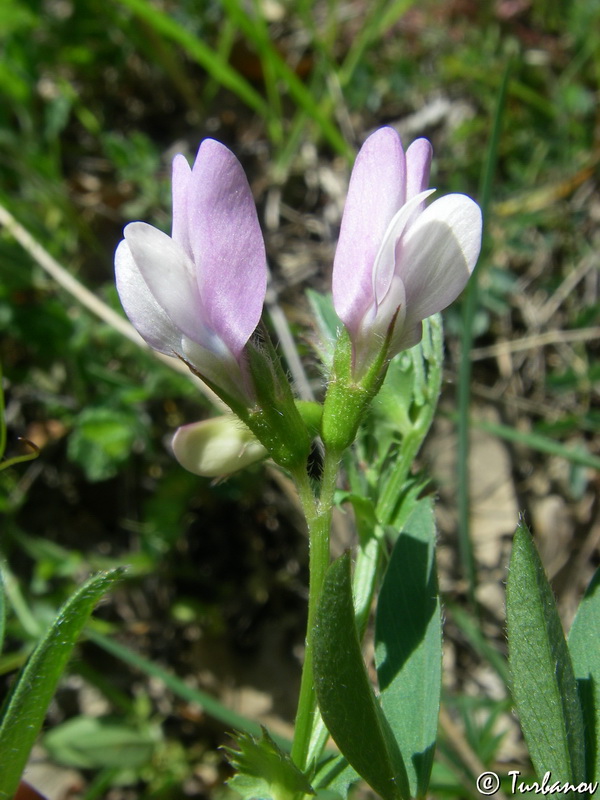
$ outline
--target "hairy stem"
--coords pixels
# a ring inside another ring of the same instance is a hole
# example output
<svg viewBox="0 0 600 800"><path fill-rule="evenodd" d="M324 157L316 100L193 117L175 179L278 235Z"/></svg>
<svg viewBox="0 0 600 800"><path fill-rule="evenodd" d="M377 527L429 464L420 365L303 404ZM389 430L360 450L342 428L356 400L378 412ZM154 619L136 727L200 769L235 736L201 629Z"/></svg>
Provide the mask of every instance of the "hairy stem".
<svg viewBox="0 0 600 800"><path fill-rule="evenodd" d="M312 639L317 609L327 568L329 564L331 521L334 495L339 464L339 455L326 451L319 497L315 497L308 476L304 470L300 470L294 476L308 526L310 555L309 560L310 579L309 584L308 616L305 655L291 756L299 769L306 770L312 732L318 718L314 685L312 659Z"/></svg>

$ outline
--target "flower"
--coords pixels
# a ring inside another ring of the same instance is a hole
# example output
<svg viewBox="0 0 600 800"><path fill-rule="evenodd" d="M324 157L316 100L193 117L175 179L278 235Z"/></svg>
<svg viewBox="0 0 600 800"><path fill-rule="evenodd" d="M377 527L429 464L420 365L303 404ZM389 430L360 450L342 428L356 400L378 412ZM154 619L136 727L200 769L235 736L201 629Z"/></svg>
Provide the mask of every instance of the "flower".
<svg viewBox="0 0 600 800"><path fill-rule="evenodd" d="M353 368L355 377L360 378L381 352L385 342L389 342L386 356L391 357L421 341L423 319L447 307L460 294L473 270L480 251L482 227L481 211L474 201L461 194L446 195L426 208L425 201L435 190L427 189L432 152L431 144L425 139L417 139L404 154L399 136L392 128L385 127L370 135L359 152L353 169L333 267L333 299L336 312L348 330L353 348Z"/></svg>
<svg viewBox="0 0 600 800"><path fill-rule="evenodd" d="M231 151L216 141L207 138L201 144L192 169L181 154L173 160L173 220L171 237L144 222L134 222L127 225L115 256L116 283L122 304L129 319L148 344L157 351L182 358L194 372L246 406L252 400L252 389L245 365L244 348L259 322L265 298L267 274L265 248L251 191L241 165Z"/></svg>
<svg viewBox="0 0 600 800"><path fill-rule="evenodd" d="M180 427L176 432L172 441L173 453L182 467L195 474L206 477L223 477L267 457L267 452L245 425L232 415L224 415L220 417L205 420Z"/></svg>

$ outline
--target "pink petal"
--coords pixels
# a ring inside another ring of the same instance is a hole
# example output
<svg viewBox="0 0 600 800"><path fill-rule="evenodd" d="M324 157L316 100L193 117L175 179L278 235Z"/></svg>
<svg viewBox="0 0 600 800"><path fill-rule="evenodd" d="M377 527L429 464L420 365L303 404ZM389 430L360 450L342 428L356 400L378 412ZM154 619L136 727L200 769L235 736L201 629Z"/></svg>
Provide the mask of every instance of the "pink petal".
<svg viewBox="0 0 600 800"><path fill-rule="evenodd" d="M429 176L433 150L430 143L427 139L421 138L414 141L409 147L406 153L407 179L406 197L407 201L424 191L429 187Z"/></svg>
<svg viewBox="0 0 600 800"><path fill-rule="evenodd" d="M134 259L127 241L123 240L118 246L115 255L115 267L116 283L121 302L128 317L136 329L151 347L160 352L170 355L181 350L181 333L164 310L157 302L146 284Z"/></svg>
<svg viewBox="0 0 600 800"><path fill-rule="evenodd" d="M396 254L398 272L406 287L407 318L406 323L407 327L415 326L419 321L445 308L454 301L463 289L474 268L480 251L482 224L481 211L474 201L464 195L454 194L439 198L421 214L399 242Z"/></svg>
<svg viewBox="0 0 600 800"><path fill-rule="evenodd" d="M334 261L332 284L334 305L338 315L352 333L356 331L366 311L373 301L373 266L388 225L405 200L406 163L400 139L392 128L382 128L368 138L359 152L352 173Z"/></svg>
<svg viewBox="0 0 600 800"><path fill-rule="evenodd" d="M194 267L181 246L163 232L143 222L133 222L126 226L124 234L133 258L142 277L154 299L172 321L186 336L200 343L204 343L206 331L203 322L202 303L196 282Z"/></svg>
<svg viewBox="0 0 600 800"><path fill-rule="evenodd" d="M237 358L260 320L265 296L267 275L264 243L251 190L240 163L228 149L216 141L208 139L201 144L192 172L187 195L188 231L196 269L196 278L202 299L205 324L219 335Z"/></svg>
<svg viewBox="0 0 600 800"><path fill-rule="evenodd" d="M191 175L191 169L184 155L179 154L174 157L172 168L172 239L182 247L191 260L192 254L188 226L188 193Z"/></svg>

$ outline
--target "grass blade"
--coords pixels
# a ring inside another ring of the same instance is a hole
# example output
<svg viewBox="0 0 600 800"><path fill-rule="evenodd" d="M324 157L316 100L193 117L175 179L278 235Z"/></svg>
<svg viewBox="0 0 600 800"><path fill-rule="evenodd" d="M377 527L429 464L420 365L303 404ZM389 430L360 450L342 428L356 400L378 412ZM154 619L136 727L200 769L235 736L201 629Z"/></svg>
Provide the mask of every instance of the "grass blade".
<svg viewBox="0 0 600 800"><path fill-rule="evenodd" d="M85 632L88 638L100 647L124 662L150 676L161 680L168 689L185 701L199 705L208 714L221 722L229 728L260 737L261 733L261 728L259 724L229 709L209 694L198 689L189 686L182 680L151 661L143 657L121 644L90 628ZM290 742L286 739L276 735L272 735L273 740L284 749L289 750Z"/></svg>
<svg viewBox="0 0 600 800"><path fill-rule="evenodd" d="M48 706L78 638L97 602L122 574L122 568L91 577L67 602L61 610L47 633L37 646L24 666L2 711L0 727L0 753L12 756L0 762L0 800L11 800L17 788L31 749L42 726Z"/></svg>
<svg viewBox="0 0 600 800"><path fill-rule="evenodd" d="M220 84L234 93L245 103L268 121L273 117L268 105L258 92L234 69L223 59L221 55L209 47L201 40L188 31L174 19L145 0L117 0L121 5L127 8L150 25L159 34L179 44L191 58L203 67L211 77L215 79Z"/></svg>

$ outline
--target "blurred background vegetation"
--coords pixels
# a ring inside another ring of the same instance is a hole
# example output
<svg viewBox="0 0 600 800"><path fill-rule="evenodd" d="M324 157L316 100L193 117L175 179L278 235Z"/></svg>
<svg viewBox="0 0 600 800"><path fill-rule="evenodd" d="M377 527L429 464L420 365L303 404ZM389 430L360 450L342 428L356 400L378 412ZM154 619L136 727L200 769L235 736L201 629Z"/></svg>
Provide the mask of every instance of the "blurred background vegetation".
<svg viewBox="0 0 600 800"><path fill-rule="evenodd" d="M214 413L194 382L129 341L110 321L110 309L120 313L111 260L125 223L138 218L170 230L170 159L179 151L192 158L202 137L213 136L231 147L247 169L265 233L272 276L271 317L280 333L282 310L310 367L312 326L304 288L326 291L351 162L366 134L383 123L397 127L406 143L423 134L435 144L432 186L477 197L491 189L474 318L458 304L446 314L448 380L441 413L420 464L434 472L440 497L440 562L447 607L446 690L433 795L476 797L473 777L484 767L527 762L506 708L502 591L510 539L520 510L531 519L567 620L598 558L599 378L598 320L600 0L296 0L4 0L0 7L0 346L8 440L6 458L29 452L20 436L40 447L39 458L0 473L1 554L11 607L8 647L0 660L0 695L60 603L89 572L114 564L130 564L128 576L99 611L50 712L47 731L30 773L51 798L169 798L223 796L226 768L218 750L237 721L225 709L261 719L289 736L301 661L306 589L306 541L292 492L283 476L259 466L215 486L187 474L172 460L167 442L177 426ZM456 384L460 374L471 392L472 469L456 476ZM45 266L50 255L80 284L67 290ZM459 335L470 322L475 340L461 371ZM82 286L101 300L102 320L88 308ZM185 680L167 687L156 668ZM500 134L494 160L487 157L494 129ZM201 691L224 703L210 711ZM468 510L457 522L457 496ZM45 251L31 247L23 228ZM483 180L485 163L495 170Z"/></svg>

